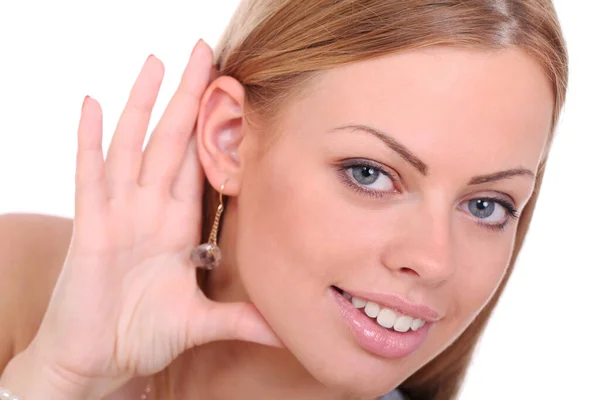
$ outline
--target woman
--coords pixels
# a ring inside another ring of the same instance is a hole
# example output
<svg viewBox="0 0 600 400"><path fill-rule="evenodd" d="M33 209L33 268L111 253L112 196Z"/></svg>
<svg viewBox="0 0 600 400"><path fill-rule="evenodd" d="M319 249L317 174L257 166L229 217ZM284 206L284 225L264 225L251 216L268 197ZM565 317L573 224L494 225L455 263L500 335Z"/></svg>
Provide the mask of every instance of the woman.
<svg viewBox="0 0 600 400"><path fill-rule="evenodd" d="M191 56L180 85L143 153L142 143L163 73L161 62L150 56L133 88L104 161L101 150L101 110L95 99L84 100L78 138L76 211L72 229L55 222L4 217L2 228L28 239L12 241L0 264L13 279L3 292L16 302L24 298L22 286L34 279L46 292L54 288L48 305L27 290L28 304L18 310L34 329L4 329L0 340L7 363L0 387L24 398L82 399L191 398L216 399L374 399L378 398L455 399L473 349L511 272L533 212L556 122L564 100L567 77L566 49L550 0L425 2L405 0L341 1L249 1L242 2L215 52L216 71L211 74L212 55L201 41ZM4 320L14 320L15 308L3 307ZM49 224L40 242L29 239ZM34 310L46 310L41 321ZM39 264L54 266L41 272Z"/></svg>

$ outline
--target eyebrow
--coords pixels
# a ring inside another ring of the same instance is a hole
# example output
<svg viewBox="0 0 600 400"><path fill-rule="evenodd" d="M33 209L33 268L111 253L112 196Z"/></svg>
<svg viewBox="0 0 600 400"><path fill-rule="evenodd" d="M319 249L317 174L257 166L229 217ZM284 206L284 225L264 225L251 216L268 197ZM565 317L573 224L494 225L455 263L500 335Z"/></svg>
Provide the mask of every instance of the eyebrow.
<svg viewBox="0 0 600 400"><path fill-rule="evenodd" d="M333 128L331 132L343 131L347 130L364 132L375 136L421 173L423 176L427 176L429 171L429 166L405 146L400 143L391 136L380 130L366 125L358 124L349 124ZM535 179L536 175L534 172L528 169L520 167L483 175L475 176L469 181L468 185L478 185L495 181L507 179L519 176L527 176Z"/></svg>
<svg viewBox="0 0 600 400"><path fill-rule="evenodd" d="M427 176L429 169L428 165L408 149L408 148L401 144L389 135L377 129L364 125L359 125L351 124L334 128L332 131L341 131L345 130L356 131L361 131L372 135L376 137L386 144L391 149L398 154L420 172L422 175Z"/></svg>
<svg viewBox="0 0 600 400"><path fill-rule="evenodd" d="M509 179L513 177L522 176L527 176L535 180L536 175L531 170L523 168L515 168L490 174L478 176L473 177L469 182L469 185L477 185L486 183L505 179Z"/></svg>

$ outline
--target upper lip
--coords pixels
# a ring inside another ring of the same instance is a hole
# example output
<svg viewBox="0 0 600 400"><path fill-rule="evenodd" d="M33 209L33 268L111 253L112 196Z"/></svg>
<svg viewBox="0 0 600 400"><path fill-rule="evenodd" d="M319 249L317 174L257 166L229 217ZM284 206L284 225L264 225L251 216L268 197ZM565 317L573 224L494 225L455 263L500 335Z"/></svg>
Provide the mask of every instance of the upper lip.
<svg viewBox="0 0 600 400"><path fill-rule="evenodd" d="M431 308L424 305L411 302L395 294L387 293L370 293L358 291L349 291L342 289L340 289L352 296L360 298L367 301L371 301L399 312L401 314L421 319L427 322L435 322L441 319L440 314Z"/></svg>

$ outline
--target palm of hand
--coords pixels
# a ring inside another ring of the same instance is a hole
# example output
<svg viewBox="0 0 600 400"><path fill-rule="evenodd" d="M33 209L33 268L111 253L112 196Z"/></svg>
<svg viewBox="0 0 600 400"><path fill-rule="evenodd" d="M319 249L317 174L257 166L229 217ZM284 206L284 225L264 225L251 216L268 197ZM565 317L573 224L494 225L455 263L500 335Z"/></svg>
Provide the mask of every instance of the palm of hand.
<svg viewBox="0 0 600 400"><path fill-rule="evenodd" d="M134 86L113 138L105 162L101 149L102 117L99 104L90 98L85 100L79 127L76 184L76 208L71 245L48 309L33 345L40 357L47 361L63 380L74 382L101 396L109 393L134 376L151 374L161 370L187 349L214 340L241 339L272 345L281 345L255 307L246 303L218 304L206 298L196 284L195 271L189 260L189 252L200 240L202 179L193 133L202 95L211 80L212 57L208 46L201 42L195 48L178 89L153 133L146 150L141 149L163 74L162 63L152 56L147 60Z"/></svg>

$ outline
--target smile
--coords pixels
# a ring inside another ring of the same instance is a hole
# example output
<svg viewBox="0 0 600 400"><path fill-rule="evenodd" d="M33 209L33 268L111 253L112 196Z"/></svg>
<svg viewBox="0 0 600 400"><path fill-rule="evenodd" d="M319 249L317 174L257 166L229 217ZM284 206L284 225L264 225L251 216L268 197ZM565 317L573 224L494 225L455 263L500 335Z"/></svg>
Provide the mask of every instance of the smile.
<svg viewBox="0 0 600 400"><path fill-rule="evenodd" d="M387 358L400 358L408 356L417 350L427 338L429 330L434 323L435 319L427 321L428 316L422 315L423 319L415 315L408 315L400 310L385 306L370 299L366 300L331 286L330 293L338 306L343 320L355 339L361 347L373 354Z"/></svg>
<svg viewBox="0 0 600 400"><path fill-rule="evenodd" d="M373 319L381 326L399 332L406 332L410 330L415 331L421 328L425 325L425 321L419 318L414 318L410 316L399 313L391 309L383 307L377 303L371 301L367 301L358 297L354 297L346 292L342 292L343 296L350 301L355 308L362 309L367 316Z"/></svg>

